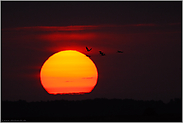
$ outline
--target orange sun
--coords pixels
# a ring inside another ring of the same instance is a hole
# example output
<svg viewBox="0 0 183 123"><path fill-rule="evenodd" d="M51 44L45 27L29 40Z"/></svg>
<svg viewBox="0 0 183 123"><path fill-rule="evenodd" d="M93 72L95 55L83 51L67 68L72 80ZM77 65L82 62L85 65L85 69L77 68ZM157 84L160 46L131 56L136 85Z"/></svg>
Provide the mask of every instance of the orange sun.
<svg viewBox="0 0 183 123"><path fill-rule="evenodd" d="M66 51L61 51L50 56L43 65L41 69L40 75L41 83L42 85L49 94L77 94L90 93L93 89L97 83L98 75L97 69L95 65L92 60L85 55L77 51L73 50L64 50Z"/></svg>

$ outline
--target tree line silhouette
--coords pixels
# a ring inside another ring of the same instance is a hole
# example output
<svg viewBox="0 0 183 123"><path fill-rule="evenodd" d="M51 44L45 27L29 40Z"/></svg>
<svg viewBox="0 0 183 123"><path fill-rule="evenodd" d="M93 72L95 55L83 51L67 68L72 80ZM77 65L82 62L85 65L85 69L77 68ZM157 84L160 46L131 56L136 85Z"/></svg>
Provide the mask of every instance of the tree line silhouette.
<svg viewBox="0 0 183 123"><path fill-rule="evenodd" d="M127 99L113 99L98 98L94 99L90 99L78 101L59 100L51 101L28 102L23 100L15 101L2 101L1 106L1 121L18 120L24 120L33 122L35 121L39 121L43 122L48 121L105 121L109 121L113 122L116 121L120 122L125 121L165 121L163 122L172 121L182 121L182 100L177 98L176 99L172 99L169 103L165 103L161 101L153 101L155 100L147 101Z"/></svg>

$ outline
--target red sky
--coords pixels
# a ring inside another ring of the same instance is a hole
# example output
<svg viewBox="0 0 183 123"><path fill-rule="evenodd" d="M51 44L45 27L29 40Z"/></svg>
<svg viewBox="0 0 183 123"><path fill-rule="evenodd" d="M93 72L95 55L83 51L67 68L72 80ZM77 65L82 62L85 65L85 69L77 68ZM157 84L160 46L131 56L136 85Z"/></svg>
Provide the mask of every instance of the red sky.
<svg viewBox="0 0 183 123"><path fill-rule="evenodd" d="M77 9L69 10L63 6L61 1L58 6L54 3L50 4L53 8L50 12L46 9L47 3L41 2L40 3L4 2L2 5L2 76L2 100L17 100L21 99L29 101L45 100L66 99L70 100L79 99L104 98L117 98L124 99L126 98L148 100L159 100L168 101L173 98L181 98L181 47L181 15L179 3L174 2L171 4L167 2L154 2L154 4L135 2L130 3L122 2L109 4L105 3L92 4L84 3L78 3ZM80 95L48 95L41 85L39 77L40 68L48 57L54 53L67 49L74 49L85 54L91 55L91 58L98 68L99 75L98 84L90 94ZM95 6L98 11L92 8L94 15L87 6ZM100 49L107 55L102 58L99 53ZM86 46L93 49L88 53L85 48ZM116 50L123 50L124 54L118 54ZM134 7L134 10L130 10L125 6ZM65 4L73 7L72 2ZM42 9L38 9L37 5L41 5ZM49 20L45 13L46 13L51 17ZM105 6L111 6L114 10L110 11L110 7ZM40 23L40 19L44 19L43 23ZM10 23L12 19L19 23L14 22ZM35 18L30 22L30 17ZM57 14L51 16L51 12ZM58 17L59 13L63 16ZM78 10L79 6L82 10ZM59 8L59 12L55 10ZM154 11L150 10L154 7Z"/></svg>

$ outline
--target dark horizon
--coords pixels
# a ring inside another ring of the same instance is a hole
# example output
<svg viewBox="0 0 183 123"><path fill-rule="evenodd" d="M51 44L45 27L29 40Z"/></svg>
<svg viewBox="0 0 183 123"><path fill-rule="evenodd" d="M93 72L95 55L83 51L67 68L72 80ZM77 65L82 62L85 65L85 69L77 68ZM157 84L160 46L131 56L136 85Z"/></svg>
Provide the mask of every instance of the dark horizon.
<svg viewBox="0 0 183 123"><path fill-rule="evenodd" d="M92 100L96 100L98 99L101 100L99 99L104 100L127 100L140 101L149 102L153 101L157 102L161 102L165 104L167 104L175 100L182 100L182 98L173 98L166 102L165 102L162 100L152 100L154 99L146 100L141 100L126 98L122 99L118 98L109 98L111 99L107 98L92 98L94 99L88 98L90 99L86 99L74 100L75 99L71 100L63 99L49 100L44 100L30 101L20 99L16 100L11 101L13 100L2 100L2 102L24 102L28 103L39 102L47 102L62 101L72 101L70 102L77 101L81 101ZM65 95L74 95L72 96L80 95L84 95L82 94L62 94ZM57 94L55 96L59 95L61 94ZM51 93L50 95L52 95Z"/></svg>
<svg viewBox="0 0 183 123"><path fill-rule="evenodd" d="M182 99L173 99L168 103L164 103L161 101L152 101L154 100L148 101L139 100L125 99L113 99L98 98L92 99L78 101L57 100L53 101L27 102L22 100L16 101L2 101L1 106L2 104L2 111L1 109L2 115L1 114L2 121L9 122L13 121L34 122L61 122L61 121L68 122L68 121L73 122L90 122L90 121L94 122L98 121L99 122L127 122L158 122L156 121L163 122L178 122L182 121Z"/></svg>
<svg viewBox="0 0 183 123"><path fill-rule="evenodd" d="M81 94L75 93L77 94L47 94L54 97L58 97L56 99L54 98L55 99L50 99L44 100L46 99L40 100L29 100L21 99L13 100L9 99L11 100L5 99L7 100L2 100L0 101L7 102L17 102L21 101L29 103L36 102L46 102L61 101L78 101L93 100L99 99L114 100L127 100L142 101L146 102L151 101L160 101L164 103L165 104L167 104L174 100L179 99L177 100L182 100L182 96L181 98L176 97L174 98L170 98L170 99L165 101L160 99L156 100L152 99L141 99L125 98L111 98L101 97L87 98L87 94L88 95L90 95L90 93L82 93L84 94L80 93ZM47 93L45 89L44 91ZM85 96L86 98L82 97Z"/></svg>

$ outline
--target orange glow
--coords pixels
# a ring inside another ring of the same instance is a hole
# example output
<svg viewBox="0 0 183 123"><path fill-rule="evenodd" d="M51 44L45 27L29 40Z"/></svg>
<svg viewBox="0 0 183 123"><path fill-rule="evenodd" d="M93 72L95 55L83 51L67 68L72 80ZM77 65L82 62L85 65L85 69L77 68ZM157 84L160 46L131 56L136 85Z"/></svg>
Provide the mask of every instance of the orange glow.
<svg viewBox="0 0 183 123"><path fill-rule="evenodd" d="M73 50L67 50L56 53L49 57L43 65L41 69L40 75L41 83L45 89L49 94L73 94L90 93L93 89L97 83L98 75L97 69L95 65L90 58L89 58L85 55L77 51Z"/></svg>

